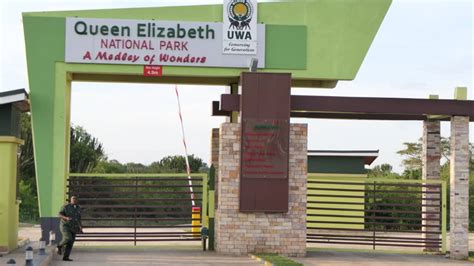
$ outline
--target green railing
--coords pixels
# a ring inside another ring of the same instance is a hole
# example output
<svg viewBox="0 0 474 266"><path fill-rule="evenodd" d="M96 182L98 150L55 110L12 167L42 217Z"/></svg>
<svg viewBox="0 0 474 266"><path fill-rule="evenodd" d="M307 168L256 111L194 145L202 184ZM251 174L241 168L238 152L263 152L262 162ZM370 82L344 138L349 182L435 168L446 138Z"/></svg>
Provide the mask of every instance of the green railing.
<svg viewBox="0 0 474 266"><path fill-rule="evenodd" d="M308 243L335 244L355 244L366 245L385 246L426 247L432 251L436 246L441 252L446 253L446 215L447 201L446 182L441 180L414 180L374 178L369 179L364 175L338 174L308 174L308 209L307 213ZM427 218L422 215L423 208L431 208L436 211L439 207L439 212L431 210L435 218L431 217ZM406 237L401 234L421 234L414 237ZM435 221L437 225L429 224L428 220ZM341 234L333 234L338 231L347 233ZM426 236L420 237L424 232L428 232ZM440 237L440 240L436 240L436 236ZM393 234L389 237L384 235Z"/></svg>
<svg viewBox="0 0 474 266"><path fill-rule="evenodd" d="M78 235L78 241L132 241L136 243L140 241L199 241L201 237L201 226L208 222L207 209L209 204L208 199L208 173L193 173L189 175L184 173L71 173L68 176L68 195L79 195L79 200L84 208L83 217L84 233ZM106 231L99 228L118 228L113 232ZM168 228L164 232L162 228Z"/></svg>

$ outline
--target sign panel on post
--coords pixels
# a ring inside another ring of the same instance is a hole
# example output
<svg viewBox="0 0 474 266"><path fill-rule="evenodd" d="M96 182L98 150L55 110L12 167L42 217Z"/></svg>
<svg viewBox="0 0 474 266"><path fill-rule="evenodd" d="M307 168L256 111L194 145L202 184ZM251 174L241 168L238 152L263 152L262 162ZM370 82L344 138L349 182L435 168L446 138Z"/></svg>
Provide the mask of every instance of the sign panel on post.
<svg viewBox="0 0 474 266"><path fill-rule="evenodd" d="M288 212L289 184L289 149L290 105L291 75L283 73L262 73L252 72L250 73L242 73L240 83L242 89L240 106L241 110L242 129L241 136L241 165L239 209L243 212Z"/></svg>
<svg viewBox="0 0 474 266"><path fill-rule="evenodd" d="M223 40L222 23L169 21L136 20L83 18L66 18L66 42L65 61L73 63L118 64L189 66L216 67L229 67L248 68L252 57L258 57L258 68L265 68L265 42L263 37L257 44L258 50L257 55L227 54L222 54ZM261 36L265 36L265 26L259 23L257 30Z"/></svg>
<svg viewBox="0 0 474 266"><path fill-rule="evenodd" d="M257 43L257 0L224 0L223 9L223 32L224 30L223 39L223 48L222 52L225 54L239 54L256 55L258 50Z"/></svg>

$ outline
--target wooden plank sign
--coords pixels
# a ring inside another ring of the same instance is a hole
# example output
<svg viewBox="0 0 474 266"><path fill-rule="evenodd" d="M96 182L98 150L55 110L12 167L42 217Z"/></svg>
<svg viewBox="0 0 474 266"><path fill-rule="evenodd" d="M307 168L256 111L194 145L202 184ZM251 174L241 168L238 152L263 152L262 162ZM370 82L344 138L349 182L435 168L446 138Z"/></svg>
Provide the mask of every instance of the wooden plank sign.
<svg viewBox="0 0 474 266"><path fill-rule="evenodd" d="M289 176L289 135L291 74L251 73L241 73L241 122L242 126L241 139L241 167L240 190L240 212L288 212Z"/></svg>

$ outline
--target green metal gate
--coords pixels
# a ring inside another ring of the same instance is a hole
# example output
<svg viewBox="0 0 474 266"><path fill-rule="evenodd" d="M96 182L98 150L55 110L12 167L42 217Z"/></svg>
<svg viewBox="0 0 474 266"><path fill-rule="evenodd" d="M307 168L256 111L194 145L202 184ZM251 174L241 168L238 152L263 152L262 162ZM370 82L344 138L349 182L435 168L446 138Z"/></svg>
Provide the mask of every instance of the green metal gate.
<svg viewBox="0 0 474 266"><path fill-rule="evenodd" d="M416 180L388 179L377 179L360 178L349 180L330 174L308 174L307 213L307 243L313 243L319 245L343 245L347 247L362 246L374 248L380 247L385 248L389 247L412 248L419 250L446 252L446 182L439 180L432 180L428 181Z"/></svg>
<svg viewBox="0 0 474 266"><path fill-rule="evenodd" d="M161 174L70 174L68 180L68 196L77 195L82 209L82 221L84 233L77 235L76 241L101 242L131 242L135 245L139 242L170 241L201 241L202 213L207 212L207 174L191 174L190 180L186 174Z"/></svg>

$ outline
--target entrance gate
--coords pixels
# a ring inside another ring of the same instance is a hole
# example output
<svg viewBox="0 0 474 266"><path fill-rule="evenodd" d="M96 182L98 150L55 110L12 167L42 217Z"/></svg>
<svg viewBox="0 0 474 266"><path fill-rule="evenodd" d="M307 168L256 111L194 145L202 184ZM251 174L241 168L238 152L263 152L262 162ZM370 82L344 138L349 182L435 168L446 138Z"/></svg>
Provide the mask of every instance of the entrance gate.
<svg viewBox="0 0 474 266"><path fill-rule="evenodd" d="M414 248L418 250L446 252L446 185L444 181L439 180L425 181L421 180L377 179L361 178L357 180L339 179L333 176L328 177L323 174L308 174L307 215L307 243L338 245L344 245L352 248L355 244L376 249L376 247L385 247Z"/></svg>
<svg viewBox="0 0 474 266"><path fill-rule="evenodd" d="M207 174L191 174L190 180L186 174L70 174L68 180L68 196L77 195L82 209L82 221L84 233L77 235L76 241L101 242L105 241L116 242L133 242L136 246L138 242L169 241L200 241L201 215L202 205L207 206L207 199L206 195L207 187L202 185L207 183Z"/></svg>

